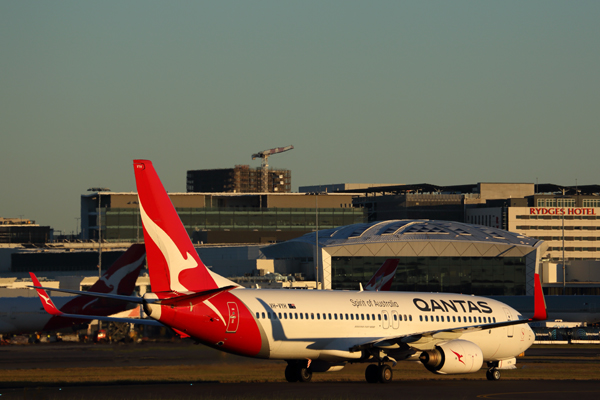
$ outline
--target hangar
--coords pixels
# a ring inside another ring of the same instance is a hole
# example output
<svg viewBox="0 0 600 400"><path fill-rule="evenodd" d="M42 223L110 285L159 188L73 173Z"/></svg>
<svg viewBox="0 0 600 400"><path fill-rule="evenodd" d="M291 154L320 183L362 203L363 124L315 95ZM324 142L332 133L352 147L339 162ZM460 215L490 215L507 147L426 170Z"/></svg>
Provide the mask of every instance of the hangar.
<svg viewBox="0 0 600 400"><path fill-rule="evenodd" d="M324 289L358 290L360 282L365 284L387 258L399 258L399 264L392 290L435 292L450 292L483 295L533 295L533 277L535 272L541 269L541 258L546 254L547 246L544 241L499 229L450 221L432 220L391 220L354 224L310 233L288 241L263 248L262 252L268 258L293 262L313 261L317 252L317 279Z"/></svg>

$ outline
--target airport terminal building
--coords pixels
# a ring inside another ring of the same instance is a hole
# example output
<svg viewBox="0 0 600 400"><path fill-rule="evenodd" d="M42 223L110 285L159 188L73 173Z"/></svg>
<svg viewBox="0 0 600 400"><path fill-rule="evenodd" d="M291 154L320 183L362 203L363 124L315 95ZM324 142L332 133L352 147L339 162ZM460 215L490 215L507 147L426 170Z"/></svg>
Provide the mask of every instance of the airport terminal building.
<svg viewBox="0 0 600 400"><path fill-rule="evenodd" d="M389 221L354 224L333 229L318 231L318 239L315 233L310 233L298 238L261 249L267 258L303 261L312 260L317 251L319 279L325 289L359 290L359 283L365 284L386 259L396 258L400 260L395 279L391 290L437 292L450 292L480 295L518 295L533 294L533 275L540 267L540 260L547 250L547 245L542 241L499 229L456 222L435 220L391 220Z"/></svg>

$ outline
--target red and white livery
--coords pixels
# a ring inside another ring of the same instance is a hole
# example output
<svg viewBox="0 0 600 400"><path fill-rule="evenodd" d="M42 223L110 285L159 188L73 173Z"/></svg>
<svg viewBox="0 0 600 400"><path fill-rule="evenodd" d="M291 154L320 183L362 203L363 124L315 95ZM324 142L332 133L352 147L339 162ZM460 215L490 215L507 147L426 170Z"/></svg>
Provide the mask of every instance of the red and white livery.
<svg viewBox="0 0 600 400"><path fill-rule="evenodd" d="M526 322L545 319L545 308L538 278L536 282L536 313L533 319L525 319L518 312L501 302L481 297L453 294L371 291L344 291L249 289L239 287L226 279L210 272L201 261L151 162L146 160L135 160L134 165L152 289L140 301L151 318L208 346L231 353L252 357L287 361L285 375L288 381L310 381L313 372L337 371L349 363L360 362L369 363L365 375L368 382L391 382L393 365L399 360L419 360L430 371L441 374L473 373L488 364L487 378L493 381L500 378L500 368L514 367L515 357L532 345L535 336Z"/></svg>
<svg viewBox="0 0 600 400"><path fill-rule="evenodd" d="M14 334L53 331L88 321L85 319L61 318L50 315L40 308L40 301L34 297L6 297L0 299L0 334ZM130 296L135 288L135 284L145 260L145 248L143 244L134 244L111 266L89 290L90 292L107 293ZM106 316L121 312L129 308L125 302L98 298L83 294L73 297L58 297L54 300L57 308L64 313L87 315L102 315Z"/></svg>

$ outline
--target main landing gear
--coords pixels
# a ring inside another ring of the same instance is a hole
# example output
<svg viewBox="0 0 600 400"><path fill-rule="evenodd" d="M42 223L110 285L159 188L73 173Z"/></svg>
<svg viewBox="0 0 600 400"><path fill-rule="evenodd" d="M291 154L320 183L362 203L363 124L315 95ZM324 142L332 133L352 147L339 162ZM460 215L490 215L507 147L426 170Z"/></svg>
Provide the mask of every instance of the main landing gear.
<svg viewBox="0 0 600 400"><path fill-rule="evenodd" d="M501 375L500 371L498 369L491 367L486 373L486 378L491 381L496 381L500 379Z"/></svg>
<svg viewBox="0 0 600 400"><path fill-rule="evenodd" d="M371 364L367 366L365 373L365 378L368 383L378 383L376 382L385 383L391 383L393 376L392 368L386 364Z"/></svg>
<svg viewBox="0 0 600 400"><path fill-rule="evenodd" d="M312 378L312 371L308 365L307 361L302 361L294 362L290 361L287 366L285 370L285 377L288 382L310 382Z"/></svg>

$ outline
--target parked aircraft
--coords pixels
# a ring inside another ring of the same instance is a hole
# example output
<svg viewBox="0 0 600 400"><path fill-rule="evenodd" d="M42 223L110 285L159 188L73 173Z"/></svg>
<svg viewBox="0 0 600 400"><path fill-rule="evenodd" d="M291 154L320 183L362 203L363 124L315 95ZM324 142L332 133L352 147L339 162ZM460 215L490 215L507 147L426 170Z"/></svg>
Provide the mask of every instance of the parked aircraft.
<svg viewBox="0 0 600 400"><path fill-rule="evenodd" d="M363 290L370 291L389 291L397 270L399 259L387 259L377 271L369 281Z"/></svg>
<svg viewBox="0 0 600 400"><path fill-rule="evenodd" d="M488 368L487 379L494 380L500 379L500 369L514 368L516 356L530 347L536 337L526 322L545 319L546 315L540 283L536 279L535 316L526 320L515 310L500 302L487 298L457 294L353 291L251 289L235 287L231 281L210 272L201 261L151 162L146 160L134 160L134 166L151 282L153 292L136 299L151 318L208 346L231 353L252 357L287 361L285 376L288 381L311 381L313 372L338 371L348 363L369 363L365 372L366 381L386 383L392 381L392 367L400 360L419 360L431 372L441 374L459 374L477 372L486 363ZM73 316L61 313L48 301L42 301L46 310L54 315ZM132 301L132 297L97 294L101 296ZM41 288L34 278L36 288L41 296Z"/></svg>
<svg viewBox="0 0 600 400"><path fill-rule="evenodd" d="M554 321L558 320L566 322L584 322L590 324L600 322L600 296L594 295L554 295L545 297L548 316L548 321ZM505 303L525 315L533 315L533 310L532 303L533 296L485 296Z"/></svg>
<svg viewBox="0 0 600 400"><path fill-rule="evenodd" d="M40 305L40 300L36 297L6 297L0 299L0 334L10 334L29 333L45 331L52 331L82 323L88 320L55 317L46 313ZM145 248L143 244L134 244L111 266L89 290L91 292L110 293L122 295L132 295L135 284L145 260ZM57 297L54 302L63 313L93 315L111 315L128 309L127 303L90 296L83 294L75 297Z"/></svg>

